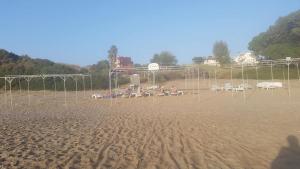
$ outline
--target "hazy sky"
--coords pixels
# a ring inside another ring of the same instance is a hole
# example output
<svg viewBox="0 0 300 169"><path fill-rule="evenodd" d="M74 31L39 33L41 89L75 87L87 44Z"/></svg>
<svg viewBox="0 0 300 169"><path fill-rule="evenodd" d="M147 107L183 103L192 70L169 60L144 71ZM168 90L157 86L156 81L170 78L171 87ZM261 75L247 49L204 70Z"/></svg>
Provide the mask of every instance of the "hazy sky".
<svg viewBox="0 0 300 169"><path fill-rule="evenodd" d="M205 1L197 0L87 0L5 0L0 0L1 7L0 14L0 47L18 54L27 54L33 57L46 58L58 62L62 62L71 64L86 65L95 63L102 59L106 59L108 50L112 44L117 45L120 55L131 56L136 63L148 63L153 54L165 50L169 51L176 55L180 63L191 63L192 57L211 55L213 43L218 40L223 40L227 42L232 56L247 50L248 44L252 37L265 30L280 16L284 16L300 8L300 0L209 0Z"/></svg>

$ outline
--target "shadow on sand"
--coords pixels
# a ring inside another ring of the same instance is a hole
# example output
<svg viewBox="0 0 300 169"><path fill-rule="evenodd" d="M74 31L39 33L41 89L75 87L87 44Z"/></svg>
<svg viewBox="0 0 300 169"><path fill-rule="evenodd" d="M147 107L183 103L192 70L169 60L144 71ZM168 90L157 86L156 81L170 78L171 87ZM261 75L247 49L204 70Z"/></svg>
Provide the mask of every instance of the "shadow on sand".
<svg viewBox="0 0 300 169"><path fill-rule="evenodd" d="M282 147L278 155L274 160L271 165L271 169L300 169L300 151L299 142L296 136L291 135L287 137L288 147Z"/></svg>

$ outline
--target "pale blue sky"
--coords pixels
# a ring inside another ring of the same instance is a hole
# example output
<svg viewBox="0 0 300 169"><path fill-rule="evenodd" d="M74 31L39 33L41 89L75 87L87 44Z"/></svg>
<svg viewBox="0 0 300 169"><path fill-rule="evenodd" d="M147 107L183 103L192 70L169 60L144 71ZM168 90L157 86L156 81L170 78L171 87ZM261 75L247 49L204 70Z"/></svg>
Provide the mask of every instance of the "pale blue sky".
<svg viewBox="0 0 300 169"><path fill-rule="evenodd" d="M252 37L265 30L280 16L284 16L300 8L300 0L294 0L213 0L207 1L191 0L86 0L0 0L1 4L0 17L0 47L18 54L27 54L33 57L46 58L58 62L82 65L92 64L107 57L107 52L111 45L117 45L120 55L131 56L136 63L148 63L153 54L165 50L169 51L176 55L180 63L191 63L194 56L204 56L211 55L213 43L218 40L223 40L227 42L232 55L242 52L247 50L248 44Z"/></svg>

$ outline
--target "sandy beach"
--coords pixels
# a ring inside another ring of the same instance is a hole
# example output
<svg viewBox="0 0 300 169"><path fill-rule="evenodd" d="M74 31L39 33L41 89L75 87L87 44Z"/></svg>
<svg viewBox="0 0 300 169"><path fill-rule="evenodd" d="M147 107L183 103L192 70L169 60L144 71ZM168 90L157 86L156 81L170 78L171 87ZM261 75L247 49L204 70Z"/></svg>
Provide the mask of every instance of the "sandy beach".
<svg viewBox="0 0 300 169"><path fill-rule="evenodd" d="M75 92L68 92L68 104L64 105L63 92L58 92L54 99L54 92L47 91L44 98L42 92L31 92L31 105L27 106L27 91L13 92L14 106L12 110L4 100L4 94L1 95L0 126L0 168L67 168L132 169L136 168L143 169L152 169L156 168L167 169L260 169L273 168L285 164L278 156L283 148L288 147L287 136L293 136L300 140L300 87L300 81L292 81L292 96L288 96L287 89L272 90L253 90L246 93L246 98L244 102L242 93L220 92L213 92L205 88L208 82L201 81L201 89L198 95L197 89L187 91L191 93L180 96L171 96L123 99L119 98L112 101L108 100L96 100L89 98L91 91L86 92L86 97L83 97L83 92L79 92L77 102L75 98ZM289 160L300 160L300 151L296 150L295 157ZM183 88L185 81L171 83ZM196 80L193 87L197 86ZM195 90L195 95L190 92Z"/></svg>

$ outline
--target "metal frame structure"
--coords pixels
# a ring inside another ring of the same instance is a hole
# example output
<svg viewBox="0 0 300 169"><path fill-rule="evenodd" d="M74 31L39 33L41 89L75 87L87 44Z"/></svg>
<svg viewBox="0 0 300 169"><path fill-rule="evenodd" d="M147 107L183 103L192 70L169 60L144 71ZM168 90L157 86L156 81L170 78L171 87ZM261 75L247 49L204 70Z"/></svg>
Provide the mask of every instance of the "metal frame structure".
<svg viewBox="0 0 300 169"><path fill-rule="evenodd" d="M66 80L69 78L73 79L75 81L76 95L76 103L78 100L78 82L79 78L82 78L83 84L84 94L85 96L85 77L89 77L90 79L90 88L92 92L92 78L91 74L41 74L39 75L7 75L4 77L0 77L2 79L4 79L5 83L5 102L7 102L7 97L6 93L7 91L7 87L6 82L10 83L9 84L10 90L9 88L10 94L10 105L12 109L13 107L13 99L11 91L12 89L11 83L12 83L14 79L18 79L19 81L19 90L21 90L20 81L20 79L25 79L25 80L27 83L27 89L28 101L28 105L30 105L30 81L34 78L41 78L43 81L43 95L45 98L45 89L46 91L45 83L45 79L48 78L53 78L54 82L55 97L56 99L56 78L60 78L64 83L64 102L66 106L67 104L67 97Z"/></svg>
<svg viewBox="0 0 300 169"><path fill-rule="evenodd" d="M230 67L226 67L224 68L231 69L231 82L233 85L233 79L232 75L233 69L237 69L237 68L242 70L242 81L243 85L245 84L244 69L245 68L255 68L256 72L256 81L258 84L258 68L261 67L270 67L270 73L272 82L274 80L273 67L277 65L287 66L288 68L288 73L287 77L288 85L288 95L291 96L290 76L290 65L296 65L297 69L298 80L300 81L299 66L300 62L300 58L285 58L287 59L268 60L263 60L258 63L253 65L245 64L231 64L231 66ZM243 93L244 101L246 100L246 94L244 89ZM285 77L284 68L283 70L283 78L285 82ZM215 77L216 79L216 75L215 73Z"/></svg>
<svg viewBox="0 0 300 169"><path fill-rule="evenodd" d="M160 66L159 70L154 72L158 72L178 71L184 71L185 77L185 90L187 90L188 86L188 80L193 81L193 78L195 78L194 73L195 72L197 72L197 77L198 83L197 81L198 93L198 99L200 95L200 68L197 66ZM153 81L152 85L155 85L155 76L153 72L148 70L148 67L143 66L145 67L143 67L125 68L120 68L110 69L109 74L109 88L110 96L112 96L112 80L112 76L115 75L115 87L117 87L117 84L118 74L123 73L129 71L134 71L139 73L144 72L144 75L147 71L148 75L148 83L150 78L149 74L153 73ZM192 92L194 96L195 91L194 86L194 85L193 83ZM111 98L111 104L112 102L112 97Z"/></svg>

